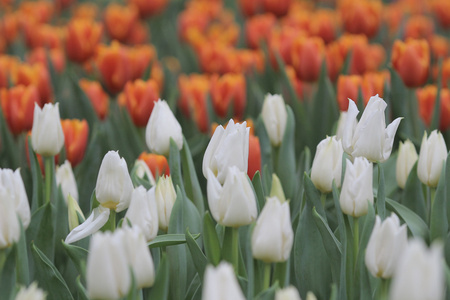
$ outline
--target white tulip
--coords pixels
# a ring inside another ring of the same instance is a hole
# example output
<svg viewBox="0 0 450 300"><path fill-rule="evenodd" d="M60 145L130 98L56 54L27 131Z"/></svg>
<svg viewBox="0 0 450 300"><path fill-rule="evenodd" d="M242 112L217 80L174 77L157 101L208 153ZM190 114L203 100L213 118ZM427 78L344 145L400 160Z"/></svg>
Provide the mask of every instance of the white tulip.
<svg viewBox="0 0 450 300"><path fill-rule="evenodd" d="M336 135L336 139L338 140L342 140L343 136L344 129L346 121L347 113L347 111L341 111L340 114L337 124Z"/></svg>
<svg viewBox="0 0 450 300"><path fill-rule="evenodd" d="M134 166L133 171L138 177L142 179L146 176L152 186L154 186L156 183L155 179L152 173L147 164L144 160L138 159L137 159Z"/></svg>
<svg viewBox="0 0 450 300"><path fill-rule="evenodd" d="M268 263L275 262L284 262L289 258L293 243L294 235L291 223L289 204L288 202L281 203L279 199L275 197L268 198L258 218L252 234L252 251L253 257Z"/></svg>
<svg viewBox="0 0 450 300"><path fill-rule="evenodd" d="M2 198L12 203L15 212L19 217L25 230L27 229L30 223L31 217L30 208L27 195L25 189L24 183L20 174L20 169L15 170L14 172L10 169L0 169L0 188L2 191Z"/></svg>
<svg viewBox="0 0 450 300"><path fill-rule="evenodd" d="M396 179L399 187L404 188L406 184L409 175L412 169L418 158L417 152L414 146L410 140L406 140L405 143L400 142L397 160L396 165Z"/></svg>
<svg viewBox="0 0 450 300"><path fill-rule="evenodd" d="M342 142L334 137L328 137L320 142L317 147L311 170L311 179L315 186L323 193L329 193L332 189L332 182L334 181L337 187L341 187L342 158L343 153Z"/></svg>
<svg viewBox="0 0 450 300"><path fill-rule="evenodd" d="M0 187L0 249L8 248L19 240L20 236L20 224L16 212L13 201L9 197L5 188Z"/></svg>
<svg viewBox="0 0 450 300"><path fill-rule="evenodd" d="M211 213L216 222L224 226L237 227L248 225L256 219L257 215L257 211L256 198L250 183L246 172L242 172L235 166L229 168L223 187L213 174L211 170L207 170L208 174L207 191L208 202Z"/></svg>
<svg viewBox="0 0 450 300"><path fill-rule="evenodd" d="M267 94L265 97L262 109L261 115L270 140L273 146L279 146L282 142L286 127L287 121L287 113L285 103L283 97L280 95L275 95Z"/></svg>
<svg viewBox="0 0 450 300"><path fill-rule="evenodd" d="M87 290L89 298L94 299L117 299L126 295L131 287L131 277L130 268L125 248L124 247L123 240L118 238L117 231L114 234L110 232L101 233L101 232L94 234L90 242L89 251L87 261L86 274Z"/></svg>
<svg viewBox="0 0 450 300"><path fill-rule="evenodd" d="M71 195L77 202L79 197L78 194L78 190L77 185L70 162L67 159L62 165L56 168L56 172L55 174L57 186L61 186L62 193L65 201L67 205L68 202L68 196Z"/></svg>
<svg viewBox="0 0 450 300"><path fill-rule="evenodd" d="M45 300L46 298L46 294L43 290L39 289L36 282L34 282L27 288L22 286L15 298L15 300Z"/></svg>
<svg viewBox="0 0 450 300"><path fill-rule="evenodd" d="M172 178L169 176L163 176L159 178L159 179L155 189L155 197L158 213L158 218L159 228L162 230L167 231L173 206L176 200L177 196L175 189L173 185Z"/></svg>
<svg viewBox="0 0 450 300"><path fill-rule="evenodd" d="M36 103L35 105L31 138L33 148L35 152L43 156L54 156L59 153L64 143L64 134L62 129L59 111L59 103L54 104L47 103L42 110Z"/></svg>
<svg viewBox="0 0 450 300"><path fill-rule="evenodd" d="M207 266L205 271L202 295L202 300L244 300L245 298L242 292L235 275L233 268L229 263L225 262L221 262L216 268L210 265Z"/></svg>
<svg viewBox="0 0 450 300"><path fill-rule="evenodd" d="M224 183L229 167L236 166L240 171L247 172L248 166L249 142L249 129L244 121L242 124L235 124L231 118L225 130L221 125L217 127L209 143L204 155L203 162L203 175L209 180L207 170L210 169L215 177L217 177L218 181L222 184Z"/></svg>
<svg viewBox="0 0 450 300"><path fill-rule="evenodd" d="M407 244L407 229L404 223L401 227L399 218L393 212L390 217L386 218L382 223L379 216L376 216L376 221L366 248L365 261L367 267L374 277L390 278L394 271L398 261L404 250Z"/></svg>
<svg viewBox="0 0 450 300"><path fill-rule="evenodd" d="M73 229L71 231L65 239L65 243L71 244L88 236L95 233L103 227L107 222L109 218L110 214L110 209L104 207L100 205L92 211L90 216L84 222Z"/></svg>
<svg viewBox="0 0 450 300"><path fill-rule="evenodd" d="M289 286L289 287L284 288L276 291L275 296L275 300L301 300L298 290L293 286Z"/></svg>
<svg viewBox="0 0 450 300"><path fill-rule="evenodd" d="M113 209L117 212L123 211L124 209L128 208L130 202L131 194L133 190L133 185L128 171L126 162L124 158L120 158L118 152L113 151L109 151L104 157L99 170L95 191L98 202L103 206L107 208Z"/></svg>
<svg viewBox="0 0 450 300"><path fill-rule="evenodd" d="M135 227L135 226L140 228L145 237L146 241L151 241L156 237L158 230L158 210L155 197L155 187L151 188L148 192L144 187L140 186L133 190L130 205L125 215L124 225L128 224L127 220L131 222L132 226Z"/></svg>
<svg viewBox="0 0 450 300"><path fill-rule="evenodd" d="M386 127L385 120L385 110L387 106L386 102L377 95L371 97L358 123L356 118L359 112L354 102L349 99L349 105L343 132L342 144L345 152L354 157L364 157L373 162L383 162L387 160L391 153L395 134L402 118L398 118Z"/></svg>
<svg viewBox="0 0 450 300"><path fill-rule="evenodd" d="M427 134L425 131L422 141L419 155L417 171L418 176L421 182L428 186L432 187L436 187L438 184L443 164L446 160L447 156L447 148L445 142L441 133L434 130L427 139Z"/></svg>
<svg viewBox="0 0 450 300"><path fill-rule="evenodd" d="M428 249L423 241L419 239L415 239L410 241L400 258L392 280L389 299L394 300L440 300L444 299L445 291L445 275L444 270L445 262L443 256L443 248L441 244L433 243L429 249Z"/></svg>
<svg viewBox="0 0 450 300"><path fill-rule="evenodd" d="M152 152L162 155L168 155L170 150L170 138L172 138L178 147L178 149L181 149L183 145L183 140L182 129L166 101L162 100L158 100L155 104L149 119L146 129L146 141L147 145Z"/></svg>
<svg viewBox="0 0 450 300"><path fill-rule="evenodd" d="M340 196L340 204L343 213L354 217L358 217L367 214L369 203L373 205L373 165L365 157L356 157L354 163L347 159L345 175Z"/></svg>

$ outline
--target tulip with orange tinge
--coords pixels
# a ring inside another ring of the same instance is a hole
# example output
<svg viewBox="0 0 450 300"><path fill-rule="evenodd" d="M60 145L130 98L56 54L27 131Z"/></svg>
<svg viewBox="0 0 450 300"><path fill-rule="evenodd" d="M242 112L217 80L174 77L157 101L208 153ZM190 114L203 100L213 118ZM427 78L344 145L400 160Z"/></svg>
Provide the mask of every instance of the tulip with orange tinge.
<svg viewBox="0 0 450 300"><path fill-rule="evenodd" d="M232 115L238 118L242 118L246 104L246 84L245 77L241 74L236 74L228 73L220 77L216 75L211 78L211 98L214 110L221 119L226 117L232 106Z"/></svg>
<svg viewBox="0 0 450 300"><path fill-rule="evenodd" d="M49 72L45 67L45 66L39 63L34 64L22 64L18 65L17 69L11 75L12 81L17 85L21 84L26 86L33 85L37 87L39 95L40 100L39 105L43 105L43 104L51 101L52 95L52 89Z"/></svg>
<svg viewBox="0 0 450 300"><path fill-rule="evenodd" d="M147 165L151 172L155 179L156 177L165 175L168 176L170 175L170 170L167 159L164 155L160 155L152 153L143 152L139 155L138 159L144 161Z"/></svg>
<svg viewBox="0 0 450 300"><path fill-rule="evenodd" d="M432 120L438 89L436 85L428 85L424 87L419 89L418 89L416 93L418 102L420 116L427 126L430 126ZM440 110L439 108L440 116L440 121L439 126L440 130L444 131L450 127L450 91L446 88L442 88L440 91Z"/></svg>
<svg viewBox="0 0 450 300"><path fill-rule="evenodd" d="M257 15L246 21L245 27L245 31L246 35L247 43L251 48L259 48L262 42L267 42L267 38L270 32L274 28L276 21L275 15L270 14L265 14L261 15Z"/></svg>
<svg viewBox="0 0 450 300"><path fill-rule="evenodd" d="M84 156L86 149L88 138L89 129L88 124L86 120L70 119L64 119L66 120L61 120L61 124L64 135L64 140L66 155L67 159L71 164L74 167L80 163Z"/></svg>
<svg viewBox="0 0 450 300"><path fill-rule="evenodd" d="M304 81L309 82L313 82L318 80L323 61L325 58L325 47L324 43L322 39L317 37L302 37L295 39L292 45L291 52L291 56L292 64L299 78Z"/></svg>
<svg viewBox="0 0 450 300"><path fill-rule="evenodd" d="M85 62L94 56L97 46L100 41L102 33L102 25L92 20L84 19L74 19L68 23L67 28L67 34L66 47L67 55L69 59L75 62L81 63Z"/></svg>
<svg viewBox="0 0 450 300"><path fill-rule="evenodd" d="M434 27L432 19L422 15L416 15L408 18L404 27L404 38L405 40L409 38L418 39L427 39L431 38L434 32Z"/></svg>
<svg viewBox="0 0 450 300"><path fill-rule="evenodd" d="M433 0L431 4L431 9L434 14L442 27L446 29L450 28L450 2L449 2L445 0Z"/></svg>
<svg viewBox="0 0 450 300"><path fill-rule="evenodd" d="M339 8L345 31L354 34L363 34L370 38L374 37L377 33L380 27L381 21L382 5L381 1L362 1L344 0L340 1Z"/></svg>
<svg viewBox="0 0 450 300"><path fill-rule="evenodd" d="M422 86L426 81L428 76L430 65L430 53L429 46L426 40L419 40L409 39L405 42L398 40L395 41L392 50L391 61L394 68L398 73L406 86L412 88Z"/></svg>
<svg viewBox="0 0 450 300"><path fill-rule="evenodd" d="M262 4L263 8L266 12L270 12L279 17L284 15L288 13L290 6L293 1L291 0L262 0Z"/></svg>
<svg viewBox="0 0 450 300"><path fill-rule="evenodd" d="M115 3L110 3L106 8L104 13L104 17L105 27L108 34L111 38L117 40L121 42L125 42L129 35L130 35L134 25L138 19L138 9L134 6L125 6Z"/></svg>
<svg viewBox="0 0 450 300"><path fill-rule="evenodd" d="M50 58L50 62L57 73L61 73L64 71L66 62L64 52L61 48L56 48L47 50L42 47L32 49L27 57L27 61L31 64L42 63L48 70L49 64L48 58Z"/></svg>
<svg viewBox="0 0 450 300"><path fill-rule="evenodd" d="M79 84L81 88L86 95L89 99L97 115L101 120L105 119L108 113L109 109L109 100L108 96L102 88L99 82L95 81L91 81L84 79L80 79Z"/></svg>
<svg viewBox="0 0 450 300"><path fill-rule="evenodd" d="M257 170L261 172L261 151L260 142L258 137L250 133L249 138L249 151L248 166L247 175L248 175L250 179L252 179Z"/></svg>
<svg viewBox="0 0 450 300"><path fill-rule="evenodd" d="M132 119L134 124L139 127L144 127L147 123L154 106L154 102L158 101L160 96L158 87L156 81L151 79L146 81L139 79L133 82L128 82L125 86L124 92L125 105Z"/></svg>
<svg viewBox="0 0 450 300"><path fill-rule="evenodd" d="M337 83L337 98L339 109L342 111L347 111L348 107L349 101L348 99L352 99L356 102L359 97L359 92L362 87L362 77L359 75L339 75Z"/></svg>
<svg viewBox="0 0 450 300"><path fill-rule="evenodd" d="M246 17L252 16L259 12L261 8L262 0L240 0L238 1L240 9L243 15Z"/></svg>
<svg viewBox="0 0 450 300"><path fill-rule="evenodd" d="M128 0L128 3L132 4L136 6L139 12L139 14L141 18L145 18L159 13L164 10L168 3L168 0L155 0L151 1L145 0Z"/></svg>

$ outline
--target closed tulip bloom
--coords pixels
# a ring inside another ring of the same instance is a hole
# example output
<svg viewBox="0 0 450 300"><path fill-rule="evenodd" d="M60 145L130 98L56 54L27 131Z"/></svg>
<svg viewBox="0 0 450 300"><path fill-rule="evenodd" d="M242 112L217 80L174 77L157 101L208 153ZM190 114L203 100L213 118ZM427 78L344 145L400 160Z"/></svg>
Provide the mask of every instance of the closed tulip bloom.
<svg viewBox="0 0 450 300"><path fill-rule="evenodd" d="M111 209L113 209L117 212L123 211L124 209L128 208L130 202L131 194L133 190L133 185L128 171L126 162L124 158L120 158L118 152L113 151L109 151L104 157L101 164L97 179L95 191L97 199L102 206Z"/></svg>
<svg viewBox="0 0 450 300"><path fill-rule="evenodd" d="M236 123L236 125L233 120L230 120L225 130L221 125L217 127L208 145L204 155L202 168L204 177L208 179L209 174L208 169L212 171L211 173L216 177L220 184L223 184L228 173L229 167L236 166L240 171L247 172L248 166L249 140L249 130L251 129L246 127L246 121L240 124Z"/></svg>
<svg viewBox="0 0 450 300"><path fill-rule="evenodd" d="M387 106L386 102L377 95L371 97L358 123L356 118L359 112L354 102L350 100L343 133L342 144L345 151L353 157L364 157L373 162L385 162L390 156L396 131L402 118L398 118L386 127L385 120L385 110Z"/></svg>
<svg viewBox="0 0 450 300"><path fill-rule="evenodd" d="M148 192L142 185L133 190L130 205L124 219L130 221L133 227L139 227L145 237L146 242L153 240L156 236L158 231L158 210L155 197L155 187L151 188ZM126 221L122 224L127 224Z"/></svg>
<svg viewBox="0 0 450 300"><path fill-rule="evenodd" d="M210 265L207 266L205 271L204 278L202 296L202 300L226 300L230 299L237 300L244 300L245 298L242 292L235 275L233 268L229 263L225 262L221 262L216 268Z"/></svg>
<svg viewBox="0 0 450 300"><path fill-rule="evenodd" d="M427 81L430 65L430 54L429 45L427 41L423 39L409 39L404 42L400 40L396 40L393 45L391 59L393 67L398 73L406 86L412 88L421 86Z"/></svg>
<svg viewBox="0 0 450 300"><path fill-rule="evenodd" d="M269 197L267 200L258 218L252 234L252 249L253 257L268 263L277 262L282 262L287 261L290 255L293 243L294 235L291 223L289 204L288 202L281 203L277 197Z"/></svg>
<svg viewBox="0 0 450 300"><path fill-rule="evenodd" d="M289 287L284 288L277 291L275 295L275 300L301 300L298 290L293 286L289 286Z"/></svg>
<svg viewBox="0 0 450 300"><path fill-rule="evenodd" d="M64 135L60 121L59 106L59 102L54 105L47 103L42 110L36 103L35 105L31 139L33 148L35 152L43 156L54 156L59 153L64 143Z"/></svg>
<svg viewBox="0 0 450 300"><path fill-rule="evenodd" d="M158 212L158 218L159 228L162 230L167 231L173 206L176 200L177 195L170 176L163 176L159 178L159 179L155 189L155 196Z"/></svg>
<svg viewBox="0 0 450 300"><path fill-rule="evenodd" d="M283 97L280 95L274 95L268 94L265 98L261 114L262 114L262 118L270 140L273 146L279 146L283 139L284 133L286 128L287 118L287 113L285 103Z"/></svg>
<svg viewBox="0 0 450 300"><path fill-rule="evenodd" d="M231 166L228 171L227 176L223 185L222 186L209 168L208 171L208 175L207 190L208 202L211 213L216 222L224 226L233 227L238 227L250 224L252 222L257 218L257 212L256 199L250 182L246 173L240 170L235 166Z"/></svg>
<svg viewBox="0 0 450 300"><path fill-rule="evenodd" d="M83 63L87 61L95 55L96 48L100 41L102 33L102 25L91 20L85 19L77 18L72 20L67 24L67 28L66 49L68 58L73 61L79 63Z"/></svg>
<svg viewBox="0 0 450 300"><path fill-rule="evenodd" d="M45 292L39 288L36 282L33 282L28 288L24 287L21 288L17 294L15 298L15 300L45 300L46 298L46 292Z"/></svg>
<svg viewBox="0 0 450 300"><path fill-rule="evenodd" d="M85 79L80 79L79 84L80 87L89 99L97 115L101 120L105 119L108 113L109 109L109 100L108 96L103 89L100 83L96 81L89 81Z"/></svg>
<svg viewBox="0 0 450 300"><path fill-rule="evenodd" d="M441 244L435 243L428 249L423 241L419 239L415 239L410 241L400 258L392 280L389 299L394 300L439 300L444 299L445 291L445 278L444 267L445 263L443 255L443 248Z"/></svg>
<svg viewBox="0 0 450 300"><path fill-rule="evenodd" d="M359 217L367 214L369 203L373 205L373 165L365 157L356 157L354 163L347 159L345 175L340 196L340 203L342 212L353 217Z"/></svg>
<svg viewBox="0 0 450 300"><path fill-rule="evenodd" d="M63 130L65 141L64 141L67 160L75 167L77 165L81 162L84 156L86 150L88 139L89 129L88 124L86 120L71 119L61 120L61 125Z"/></svg>
<svg viewBox="0 0 450 300"><path fill-rule="evenodd" d="M152 152L163 155L168 155L170 148L170 137L174 140L178 148L181 149L183 145L183 136L181 127L167 103L165 100L158 100L154 106L146 128L146 141L147 145Z"/></svg>
<svg viewBox="0 0 450 300"><path fill-rule="evenodd" d="M67 159L62 165L56 168L56 174L55 174L57 186L61 186L61 188L64 199L67 205L68 200L68 196L71 195L78 202L79 197L77 184L73 172L72 167L69 161Z"/></svg>
<svg viewBox="0 0 450 300"><path fill-rule="evenodd" d="M97 233L91 238L89 249L89 254L87 260L86 275L87 291L89 298L96 299L117 299L126 296L131 286L131 275L125 249L122 240L117 238L117 235L107 231L106 233Z"/></svg>
<svg viewBox="0 0 450 300"><path fill-rule="evenodd" d="M323 193L331 192L333 180L338 188L341 184L342 160L343 150L341 141L336 139L335 135L331 137L328 137L320 142L317 147L311 170L311 179L315 186Z"/></svg>
<svg viewBox="0 0 450 300"><path fill-rule="evenodd" d="M441 133L434 129L431 133L427 139L427 134L425 131L422 141L419 155L417 171L418 176L421 182L431 187L436 187L438 184L443 164L447 157L447 148L443 137Z"/></svg>
<svg viewBox="0 0 450 300"><path fill-rule="evenodd" d="M8 192L6 188L0 185L0 249L8 248L19 240L20 236L20 226L19 221L17 217L16 212L13 201L9 197Z"/></svg>
<svg viewBox="0 0 450 300"><path fill-rule="evenodd" d="M153 109L155 103L159 98L159 89L156 81L152 79L145 81L139 79L133 82L128 82L125 86L123 97L125 103L123 103L126 107L131 117L134 124L139 127L143 127L147 125L150 116Z"/></svg>
<svg viewBox="0 0 450 300"><path fill-rule="evenodd" d="M382 222L379 216L376 216L376 221L366 248L365 261L367 267L374 277L389 278L391 277L404 250L407 244L407 229L404 223L401 227L399 218L393 212L390 217L387 218Z"/></svg>
<svg viewBox="0 0 450 300"><path fill-rule="evenodd" d="M413 144L410 140L406 140L404 143L400 142L398 155L396 165L396 177L398 186L403 189L406 185L407 179L412 169L418 158L417 152Z"/></svg>
<svg viewBox="0 0 450 300"><path fill-rule="evenodd" d="M27 229L30 223L31 216L29 203L24 184L20 173L20 169L13 171L10 169L0 169L0 187L3 191L2 197L6 197L13 205L15 212L19 217L25 230Z"/></svg>

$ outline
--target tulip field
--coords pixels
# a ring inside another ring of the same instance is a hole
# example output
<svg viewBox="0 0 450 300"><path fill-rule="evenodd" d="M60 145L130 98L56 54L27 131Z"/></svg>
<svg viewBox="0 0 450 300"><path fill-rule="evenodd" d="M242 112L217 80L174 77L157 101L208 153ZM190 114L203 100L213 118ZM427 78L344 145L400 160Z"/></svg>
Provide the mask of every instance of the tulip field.
<svg viewBox="0 0 450 300"><path fill-rule="evenodd" d="M450 137L450 1L446 0L97 0L0 0L0 300L67 300L108 299L145 300L367 300L450 300L450 161L447 156Z"/></svg>

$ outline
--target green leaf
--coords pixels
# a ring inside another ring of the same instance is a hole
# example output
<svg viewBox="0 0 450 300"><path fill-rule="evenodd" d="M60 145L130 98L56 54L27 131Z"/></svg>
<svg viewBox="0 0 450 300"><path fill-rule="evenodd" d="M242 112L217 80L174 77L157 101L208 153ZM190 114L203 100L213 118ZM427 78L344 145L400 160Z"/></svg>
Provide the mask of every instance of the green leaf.
<svg viewBox="0 0 450 300"><path fill-rule="evenodd" d="M414 212L425 221L427 217L426 216L426 212L425 201L422 188L422 184L417 175L417 168L418 164L416 162L411 170L404 188L401 204L408 208Z"/></svg>
<svg viewBox="0 0 450 300"><path fill-rule="evenodd" d="M360 222L364 221L362 231L360 235L359 246L358 258L358 262L359 268L357 265L359 277L359 295L360 299L366 299L372 297L372 292L365 262L365 253L364 249L366 249L369 240L375 223L375 211L373 206L369 204L368 209L368 213L364 217L360 217Z"/></svg>
<svg viewBox="0 0 450 300"><path fill-rule="evenodd" d="M263 291L254 298L257 300L270 300L274 299L276 291L280 288L278 282L275 282L270 288L264 291Z"/></svg>
<svg viewBox="0 0 450 300"><path fill-rule="evenodd" d="M219 265L221 251L220 242L215 229L214 223L209 212L206 212L203 219L203 238L205 250L205 253L209 263L213 264L215 266Z"/></svg>
<svg viewBox="0 0 450 300"><path fill-rule="evenodd" d="M386 213L385 200L385 187L384 170L382 164L378 163L378 188L376 204L377 206L377 213L383 221L385 218Z"/></svg>
<svg viewBox="0 0 450 300"><path fill-rule="evenodd" d="M147 299L151 299L166 300L168 299L169 291L169 264L167 260L167 255L163 254L162 258L158 267L156 275L155 282L153 286L149 291Z"/></svg>
<svg viewBox="0 0 450 300"><path fill-rule="evenodd" d="M186 175L184 177L184 183L186 191L187 197L192 200L194 204L199 212L199 214L203 214L204 210L204 203L202 191L199 182L190 150L188 144L183 137L183 147L181 150L181 160L183 169Z"/></svg>
<svg viewBox="0 0 450 300"><path fill-rule="evenodd" d="M198 273L195 275L190 283L184 299L191 300L199 300L201 299L202 285L202 281L201 281Z"/></svg>
<svg viewBox="0 0 450 300"><path fill-rule="evenodd" d="M263 188L261 180L261 174L258 170L254 175L252 181L252 183L256 196L258 208L258 213L261 211L265 203L265 197Z"/></svg>
<svg viewBox="0 0 450 300"><path fill-rule="evenodd" d="M0 289L1 293L0 298L5 299L9 299L13 293L16 282L15 266L16 256L15 249L13 249L15 246L4 249L0 249Z"/></svg>
<svg viewBox="0 0 450 300"><path fill-rule="evenodd" d="M47 203L42 206L36 211L32 215L30 224L26 232L28 244L33 241L52 262L55 250L53 236L54 232L53 225L53 218L52 207L51 203Z"/></svg>
<svg viewBox="0 0 450 300"><path fill-rule="evenodd" d="M2 167L8 167L12 169L16 169L19 165L19 160L17 148L16 144L7 124L1 105L0 106L0 137L2 142L0 145L0 153L1 163Z"/></svg>
<svg viewBox="0 0 450 300"><path fill-rule="evenodd" d="M439 181L435 195L434 201L432 201L431 213L430 228L430 237L431 241L438 239L445 240L447 235L448 229L447 208L447 204L446 175L448 170L450 173L450 156L448 156L446 161L443 165Z"/></svg>
<svg viewBox="0 0 450 300"><path fill-rule="evenodd" d="M270 140L266 129L263 121L261 115L257 118L255 126L255 130L260 142L261 158L261 165L263 169L268 168L269 169L269 173L272 174L273 167L272 158L272 149Z"/></svg>
<svg viewBox="0 0 450 300"><path fill-rule="evenodd" d="M76 280L76 284L78 295L78 299L81 300L89 300L89 298L87 294L86 288L82 285L81 280L79 275Z"/></svg>
<svg viewBox="0 0 450 300"><path fill-rule="evenodd" d="M36 276L35 277L41 287L48 292L47 299L50 300L54 299L57 300L73 299L73 298L66 283L61 275L57 269L42 251L32 242L31 247L35 265Z"/></svg>
<svg viewBox="0 0 450 300"><path fill-rule="evenodd" d="M23 285L28 286L30 282L29 276L29 272L28 256L26 238L25 232L22 223L19 217L20 227L20 238L15 246L16 254L16 261L17 283Z"/></svg>
<svg viewBox="0 0 450 300"><path fill-rule="evenodd" d="M186 239L184 234L165 234L163 235L159 235L155 237L156 238L149 242L148 243L149 248L165 247L169 246L178 245L186 243ZM200 236L200 234L194 234L192 236L194 240L198 239Z"/></svg>
<svg viewBox="0 0 450 300"><path fill-rule="evenodd" d="M28 137L28 153L30 161L31 171L32 175L33 189L31 205L31 212L34 213L37 209L43 205L44 201L44 193L43 178L40 166L36 154L35 154L31 144L31 137Z"/></svg>
<svg viewBox="0 0 450 300"><path fill-rule="evenodd" d="M426 240L428 239L429 232L426 224L419 216L409 209L401 204L391 199L386 198L386 203L390 209L395 211L406 223L408 227L412 233L415 237L420 237Z"/></svg>
<svg viewBox="0 0 450 300"><path fill-rule="evenodd" d="M189 229L186 229L186 237L187 245L191 254L191 257L197 271L199 275L201 280L203 281L203 276L206 266L208 262L206 257L192 236L189 231Z"/></svg>
<svg viewBox="0 0 450 300"><path fill-rule="evenodd" d="M75 245L67 244L63 241L61 241L61 243L65 250L67 254L70 258L74 264L79 274L85 279L86 267L88 252L89 251L85 249Z"/></svg>
<svg viewBox="0 0 450 300"><path fill-rule="evenodd" d="M185 191L181 170L180 155L180 151L174 140L171 137L170 141L169 160L170 175L171 173L172 180L174 187L179 186L184 195Z"/></svg>
<svg viewBox="0 0 450 300"><path fill-rule="evenodd" d="M309 202L310 200L311 208L315 207L317 211L322 217L325 222L328 223L323 205L322 205L319 192L314 185L309 176L305 173L304 174L303 181L305 192L306 198Z"/></svg>
<svg viewBox="0 0 450 300"><path fill-rule="evenodd" d="M438 73L436 87L437 85L437 92L435 100L434 106L431 123L429 129L430 132L434 130L439 129L440 120L441 104L442 81L442 63L443 61L441 57L438 62Z"/></svg>

